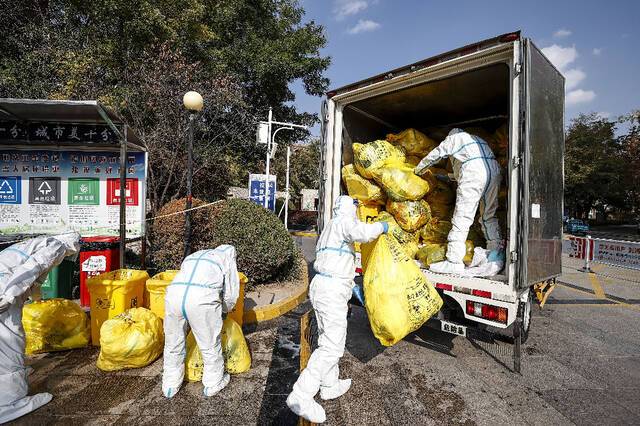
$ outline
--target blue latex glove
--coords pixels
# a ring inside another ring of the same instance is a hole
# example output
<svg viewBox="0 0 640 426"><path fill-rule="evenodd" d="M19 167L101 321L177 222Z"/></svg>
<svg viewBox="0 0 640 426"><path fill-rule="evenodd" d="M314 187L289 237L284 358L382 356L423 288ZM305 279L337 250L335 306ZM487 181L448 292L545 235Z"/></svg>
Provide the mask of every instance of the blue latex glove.
<svg viewBox="0 0 640 426"><path fill-rule="evenodd" d="M353 296L363 305L361 306L365 306L365 298L364 294L363 289L360 285L355 285L352 290Z"/></svg>
<svg viewBox="0 0 640 426"><path fill-rule="evenodd" d="M487 261L490 262L496 262L500 261L504 262L505 260L505 254L503 250L491 250L488 255L487 257Z"/></svg>
<svg viewBox="0 0 640 426"><path fill-rule="evenodd" d="M383 226L383 233L386 234L388 232L389 228L389 226L387 222L380 222Z"/></svg>

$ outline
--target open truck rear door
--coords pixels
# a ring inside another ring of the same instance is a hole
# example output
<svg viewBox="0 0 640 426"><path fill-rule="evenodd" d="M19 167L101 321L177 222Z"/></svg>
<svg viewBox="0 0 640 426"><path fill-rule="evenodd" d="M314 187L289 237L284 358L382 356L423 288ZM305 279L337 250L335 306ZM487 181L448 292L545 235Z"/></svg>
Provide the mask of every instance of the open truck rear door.
<svg viewBox="0 0 640 426"><path fill-rule="evenodd" d="M530 39L524 39L522 56L524 74L520 115L520 193L520 232L518 238L518 276L516 286L522 291L536 284L551 280L561 274L563 193L564 189L563 157L564 153L564 78L560 73L534 44Z"/></svg>

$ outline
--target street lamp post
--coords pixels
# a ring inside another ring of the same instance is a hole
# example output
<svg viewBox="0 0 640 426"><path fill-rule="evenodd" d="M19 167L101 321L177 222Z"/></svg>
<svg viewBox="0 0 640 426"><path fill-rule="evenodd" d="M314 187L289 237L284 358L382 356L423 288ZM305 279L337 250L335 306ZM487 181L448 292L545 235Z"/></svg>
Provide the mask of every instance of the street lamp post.
<svg viewBox="0 0 640 426"><path fill-rule="evenodd" d="M183 98L183 103L186 109L189 110L189 134L187 148L187 189L185 211L184 257L188 256L191 251L191 214L190 210L192 206L192 185L193 163L193 131L195 116L196 113L202 110L203 106L203 99L201 95L194 91L188 91Z"/></svg>

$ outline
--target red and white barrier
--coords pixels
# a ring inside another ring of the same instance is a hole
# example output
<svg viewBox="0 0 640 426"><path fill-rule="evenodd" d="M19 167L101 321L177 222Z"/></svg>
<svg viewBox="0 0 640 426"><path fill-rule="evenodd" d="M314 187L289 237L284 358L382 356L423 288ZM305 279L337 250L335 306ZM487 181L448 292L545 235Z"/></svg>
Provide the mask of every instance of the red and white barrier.
<svg viewBox="0 0 640 426"><path fill-rule="evenodd" d="M593 238L589 236L585 237L577 237L571 236L563 243L563 252L567 254L572 258L581 259L585 260L584 270L590 271L590 263L595 262L627 268L640 270L640 242L636 242Z"/></svg>

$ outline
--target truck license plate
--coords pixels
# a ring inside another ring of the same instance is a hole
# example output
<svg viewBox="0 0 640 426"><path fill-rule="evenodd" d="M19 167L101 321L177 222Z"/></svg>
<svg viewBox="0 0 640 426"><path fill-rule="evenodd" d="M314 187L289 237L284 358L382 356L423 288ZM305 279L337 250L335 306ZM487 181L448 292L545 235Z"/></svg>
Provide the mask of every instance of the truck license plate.
<svg viewBox="0 0 640 426"><path fill-rule="evenodd" d="M466 337L466 327L452 323L444 321L441 321L441 330L444 332Z"/></svg>

